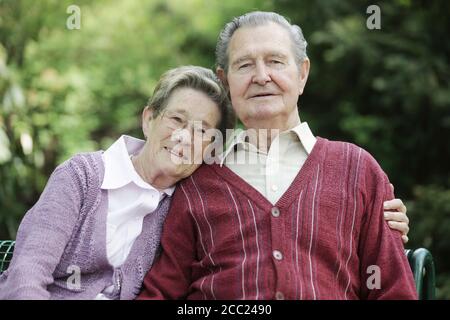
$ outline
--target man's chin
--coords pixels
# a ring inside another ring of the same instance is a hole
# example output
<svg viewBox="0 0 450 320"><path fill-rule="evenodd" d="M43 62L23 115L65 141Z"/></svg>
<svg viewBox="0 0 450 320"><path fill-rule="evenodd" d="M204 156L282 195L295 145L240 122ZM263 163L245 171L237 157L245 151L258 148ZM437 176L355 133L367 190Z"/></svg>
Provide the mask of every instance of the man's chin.
<svg viewBox="0 0 450 320"><path fill-rule="evenodd" d="M279 113L276 109L276 108L268 106L261 106L257 108L256 108L249 118L260 121L268 121L273 120L273 118L277 116Z"/></svg>

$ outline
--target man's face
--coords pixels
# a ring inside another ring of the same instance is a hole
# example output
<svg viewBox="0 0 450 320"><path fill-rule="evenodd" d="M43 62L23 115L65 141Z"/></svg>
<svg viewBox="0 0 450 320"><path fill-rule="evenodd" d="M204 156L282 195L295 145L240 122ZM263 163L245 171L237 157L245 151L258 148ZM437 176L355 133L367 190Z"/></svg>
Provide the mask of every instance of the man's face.
<svg viewBox="0 0 450 320"><path fill-rule="evenodd" d="M293 51L291 38L287 30L275 23L269 23L263 26L253 27L243 27L236 30L231 39L229 46L229 70L225 76L223 69L218 70L218 74L221 79L225 79L230 91L231 102L237 115L247 128L276 128L282 130L291 128L299 123L297 105L298 97L302 94L309 71L309 62L306 58L301 67L297 65Z"/></svg>

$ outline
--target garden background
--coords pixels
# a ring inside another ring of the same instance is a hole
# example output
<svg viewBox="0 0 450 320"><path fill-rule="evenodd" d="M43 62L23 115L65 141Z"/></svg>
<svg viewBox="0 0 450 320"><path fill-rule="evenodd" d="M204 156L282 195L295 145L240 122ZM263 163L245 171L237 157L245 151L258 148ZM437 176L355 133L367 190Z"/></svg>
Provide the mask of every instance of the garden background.
<svg viewBox="0 0 450 320"><path fill-rule="evenodd" d="M123 133L141 137L139 115L161 73L178 65L193 64L213 68L215 43L220 29L233 17L252 10L269 10L279 12L301 26L308 42L308 54L311 61L311 73L299 106L302 120L307 121L316 135L336 140L346 140L360 145L374 155L395 185L395 193L407 204L411 230L407 248L427 247L434 256L437 269L437 297L450 299L450 144L450 42L447 34L450 29L450 1L393 0L389 1L337 0L300 1L296 0L218 0L106 0L102 1L74 0L0 0L0 239L14 239L21 219L25 213L37 200L50 174L57 165L77 152L105 149ZM365 11L372 3L380 7L381 29L368 29L366 22L370 15ZM69 29L66 23L74 11L67 10L73 4L80 9L80 29Z"/></svg>

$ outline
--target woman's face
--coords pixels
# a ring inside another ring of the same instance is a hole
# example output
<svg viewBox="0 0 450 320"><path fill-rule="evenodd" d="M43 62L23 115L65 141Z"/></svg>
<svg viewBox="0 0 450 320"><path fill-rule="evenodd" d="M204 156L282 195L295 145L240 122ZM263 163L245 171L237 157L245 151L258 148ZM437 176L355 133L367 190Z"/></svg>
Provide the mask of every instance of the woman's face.
<svg viewBox="0 0 450 320"><path fill-rule="evenodd" d="M190 175L200 166L203 161L203 154L210 141L203 137L203 132L207 130L218 126L220 119L220 113L218 105L203 92L189 88L180 88L173 91L169 98L166 106L157 117L153 117L153 110L147 107L144 111L143 118L143 127L144 133L148 138L143 150L143 154L147 163L158 167L151 169L160 171L178 181Z"/></svg>

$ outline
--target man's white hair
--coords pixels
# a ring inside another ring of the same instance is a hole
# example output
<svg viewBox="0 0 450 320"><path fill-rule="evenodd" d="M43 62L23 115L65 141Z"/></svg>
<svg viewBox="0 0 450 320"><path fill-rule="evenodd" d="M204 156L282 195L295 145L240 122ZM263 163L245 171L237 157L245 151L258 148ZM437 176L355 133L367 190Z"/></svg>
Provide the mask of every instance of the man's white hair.
<svg viewBox="0 0 450 320"><path fill-rule="evenodd" d="M299 26L290 23L286 18L279 14L271 12L254 11L234 18L231 22L227 23L220 33L216 47L216 67L221 67L227 74L229 65L228 56L228 49L231 38L235 31L241 27L248 26L255 27L265 25L272 22L281 26L288 31L292 40L293 51L296 58L296 63L300 66L303 61L307 56L306 51L307 43Z"/></svg>

